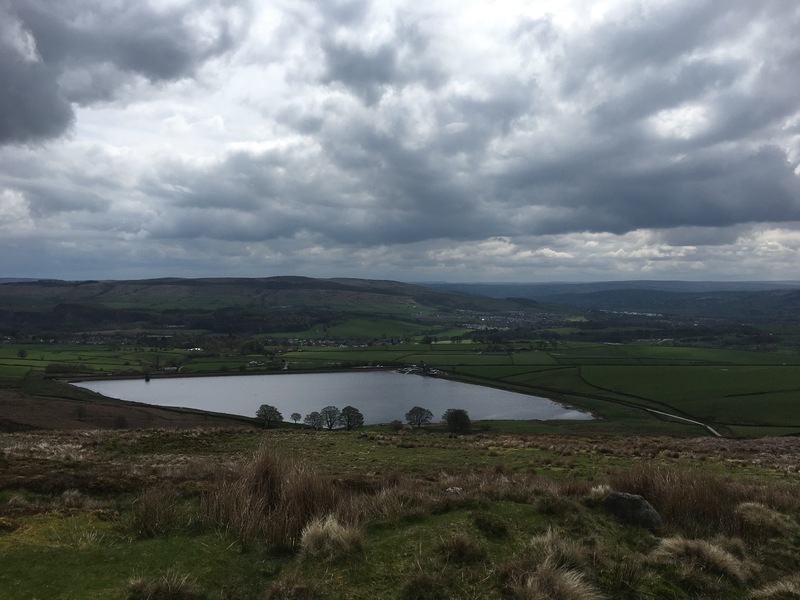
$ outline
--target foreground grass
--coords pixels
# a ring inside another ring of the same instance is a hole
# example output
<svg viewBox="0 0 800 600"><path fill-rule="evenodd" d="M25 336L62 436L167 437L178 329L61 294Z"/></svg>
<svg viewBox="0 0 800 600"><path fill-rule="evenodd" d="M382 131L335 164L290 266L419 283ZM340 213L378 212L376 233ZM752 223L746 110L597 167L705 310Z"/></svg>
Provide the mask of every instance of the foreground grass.
<svg viewBox="0 0 800 600"><path fill-rule="evenodd" d="M439 433L393 433L387 429L373 428L357 433L221 429L112 431L5 434L0 439L0 588L8 600L38 598L503 598L784 598L797 583L792 577L800 568L800 490L797 439L730 440L635 437L484 434L454 437ZM662 515L664 527L654 532L620 523L602 508L602 499L611 489L644 495Z"/></svg>

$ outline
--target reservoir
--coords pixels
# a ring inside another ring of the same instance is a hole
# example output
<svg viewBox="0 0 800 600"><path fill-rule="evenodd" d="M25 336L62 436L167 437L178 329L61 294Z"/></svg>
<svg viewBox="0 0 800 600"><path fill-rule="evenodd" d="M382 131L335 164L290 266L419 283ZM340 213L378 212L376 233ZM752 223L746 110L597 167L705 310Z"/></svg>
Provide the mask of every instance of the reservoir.
<svg viewBox="0 0 800 600"><path fill-rule="evenodd" d="M340 409L348 405L357 408L364 416L365 424L387 423L396 419L405 422L405 414L416 405L431 410L437 423L448 408L465 409L472 420L545 420L562 419L577 420L592 419L591 414L568 408L544 398L436 378L385 371L360 372L313 373L155 379L146 382L142 379L130 380L87 381L73 384L109 397L161 406L184 407L254 417L259 406L265 404L274 405L288 422L292 413L299 413L303 416L333 404Z"/></svg>

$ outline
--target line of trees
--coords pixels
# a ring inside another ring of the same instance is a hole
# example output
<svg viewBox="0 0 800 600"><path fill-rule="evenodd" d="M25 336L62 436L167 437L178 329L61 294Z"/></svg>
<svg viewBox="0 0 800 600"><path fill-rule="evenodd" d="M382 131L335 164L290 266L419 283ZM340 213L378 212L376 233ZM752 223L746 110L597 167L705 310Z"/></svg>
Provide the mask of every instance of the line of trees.
<svg viewBox="0 0 800 600"><path fill-rule="evenodd" d="M357 408L348 405L341 410L330 404L319 411L314 411L305 416L303 423L315 429L325 429L332 430L340 426L349 431L364 426L364 416ZM471 429L471 421L467 411L463 409L453 408L446 410L440 421L453 433L468 433ZM411 427L417 429L432 422L433 414L430 410L419 406L415 406L405 414L406 423ZM272 424L283 421L283 416L277 408L271 405L262 404L256 412L256 418L263 422L265 428L269 428ZM291 418L296 424L301 418L301 414L296 412L291 414Z"/></svg>

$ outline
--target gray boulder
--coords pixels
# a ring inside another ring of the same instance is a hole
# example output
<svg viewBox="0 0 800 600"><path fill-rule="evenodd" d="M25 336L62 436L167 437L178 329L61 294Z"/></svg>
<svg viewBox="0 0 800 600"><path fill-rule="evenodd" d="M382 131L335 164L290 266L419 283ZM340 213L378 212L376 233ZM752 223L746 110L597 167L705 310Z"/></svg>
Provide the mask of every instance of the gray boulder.
<svg viewBox="0 0 800 600"><path fill-rule="evenodd" d="M610 492L603 501L603 507L623 523L627 525L639 526L651 530L659 529L662 525L662 520L659 514L648 501L639 495L620 492Z"/></svg>

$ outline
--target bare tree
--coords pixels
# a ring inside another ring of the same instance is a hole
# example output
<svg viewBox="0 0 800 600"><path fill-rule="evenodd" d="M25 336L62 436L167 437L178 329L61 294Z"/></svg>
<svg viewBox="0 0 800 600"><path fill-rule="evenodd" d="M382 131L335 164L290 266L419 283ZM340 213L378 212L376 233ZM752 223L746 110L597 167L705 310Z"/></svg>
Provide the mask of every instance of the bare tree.
<svg viewBox="0 0 800 600"><path fill-rule="evenodd" d="M430 410L417 406L408 411L405 416L406 422L413 427L419 428L423 425L431 422L433 418L433 414Z"/></svg>
<svg viewBox="0 0 800 600"><path fill-rule="evenodd" d="M337 407L333 406L327 406L320 411L324 426L329 430L332 430L338 423L341 412Z"/></svg>

